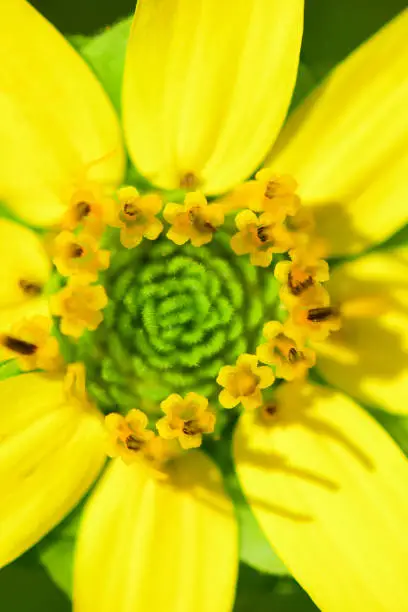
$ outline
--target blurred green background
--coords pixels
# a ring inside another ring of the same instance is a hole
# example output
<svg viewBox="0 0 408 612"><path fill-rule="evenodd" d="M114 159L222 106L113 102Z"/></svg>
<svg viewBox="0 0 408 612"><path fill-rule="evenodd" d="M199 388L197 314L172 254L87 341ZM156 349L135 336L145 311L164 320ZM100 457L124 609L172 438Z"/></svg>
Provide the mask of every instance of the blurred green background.
<svg viewBox="0 0 408 612"><path fill-rule="evenodd" d="M304 41L302 46L301 65L294 103L298 103L329 70L386 22L407 6L406 0L306 0ZM68 612L72 609L69 598L71 580L73 544L77 517L71 518L20 559L0 572L0 612ZM32 4L37 8L68 37L79 35L90 38L73 37L73 39L102 81L116 104L118 103L118 75L112 74L112 65L117 73L115 61L122 62L127 26L115 30L109 38L100 33L128 15L134 10L134 0L32 0ZM308 597L289 575L270 550L265 550L265 545L251 521L244 534L246 563L241 564L236 601L234 612L247 612L252 609L261 612L312 612L318 610ZM395 420L386 425L392 435L406 442L407 430L405 421L398 424ZM266 567L275 574L258 571Z"/></svg>

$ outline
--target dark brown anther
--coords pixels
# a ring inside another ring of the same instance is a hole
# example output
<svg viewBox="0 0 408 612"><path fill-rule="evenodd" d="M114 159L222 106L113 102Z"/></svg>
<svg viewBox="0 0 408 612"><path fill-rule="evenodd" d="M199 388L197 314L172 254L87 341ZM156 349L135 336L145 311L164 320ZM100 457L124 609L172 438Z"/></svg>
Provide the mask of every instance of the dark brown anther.
<svg viewBox="0 0 408 612"><path fill-rule="evenodd" d="M203 226L207 232L208 231L214 233L217 231L215 227L209 222L205 222L203 225Z"/></svg>
<svg viewBox="0 0 408 612"><path fill-rule="evenodd" d="M288 353L288 361L293 364L294 363L296 362L298 358L298 354L295 348L291 347Z"/></svg>
<svg viewBox="0 0 408 612"><path fill-rule="evenodd" d="M289 350L288 355L288 362L292 364L293 364L304 359L304 355L302 352L298 351L293 347Z"/></svg>
<svg viewBox="0 0 408 612"><path fill-rule="evenodd" d="M81 201L77 203L76 207L78 218L79 221L85 218L89 215L91 211L91 207L90 204L84 201Z"/></svg>
<svg viewBox="0 0 408 612"><path fill-rule="evenodd" d="M195 435L201 433L201 431L196 421L192 420L189 420L184 423L183 429L183 433L186 435Z"/></svg>
<svg viewBox="0 0 408 612"><path fill-rule="evenodd" d="M277 184L273 181L269 181L266 186L265 193L264 191L264 196L269 199L272 199L276 193Z"/></svg>
<svg viewBox="0 0 408 612"><path fill-rule="evenodd" d="M197 188L199 184L199 181L196 175L192 172L188 172L181 178L180 183L180 188L186 190L191 191Z"/></svg>
<svg viewBox="0 0 408 612"><path fill-rule="evenodd" d="M4 336L2 343L4 347L12 351L21 355L28 356L32 355L36 352L38 347L36 345L11 336Z"/></svg>
<svg viewBox="0 0 408 612"><path fill-rule="evenodd" d="M269 403L271 404L267 404L263 407L263 411L266 416L271 417L275 415L277 411L277 407L276 404Z"/></svg>
<svg viewBox="0 0 408 612"><path fill-rule="evenodd" d="M130 202L128 202L124 204L123 209L124 212L127 216L134 217L137 215L138 211L137 207L132 203Z"/></svg>
<svg viewBox="0 0 408 612"><path fill-rule="evenodd" d="M78 244L73 244L71 245L70 254L72 258L78 258L82 257L84 253L84 249Z"/></svg>
<svg viewBox="0 0 408 612"><path fill-rule="evenodd" d="M291 271L288 276L288 285L290 290L293 295L298 296L300 295L314 284L314 280L313 280L312 276L308 276L304 281L297 282L293 280L293 276Z"/></svg>
<svg viewBox="0 0 408 612"><path fill-rule="evenodd" d="M214 233L218 230L209 222L202 219L200 213L200 208L195 206L188 210L188 217L189 223L195 227L198 231L205 232L210 232Z"/></svg>
<svg viewBox="0 0 408 612"><path fill-rule="evenodd" d="M264 243L268 241L267 229L265 226L261 226L257 228L257 235L260 241Z"/></svg>
<svg viewBox="0 0 408 612"><path fill-rule="evenodd" d="M134 436L130 435L126 438L125 442L127 449L133 451L138 451L142 448L143 444L143 441L139 440Z"/></svg>
<svg viewBox="0 0 408 612"><path fill-rule="evenodd" d="M320 323L326 321L333 316L335 316L336 312L332 307L318 307L320 308L315 308L308 310L307 319L312 322L316 323Z"/></svg>
<svg viewBox="0 0 408 612"><path fill-rule="evenodd" d="M24 280L20 280L19 282L19 286L23 291L26 295L34 297L40 295L42 291L42 286L37 283L29 281Z"/></svg>

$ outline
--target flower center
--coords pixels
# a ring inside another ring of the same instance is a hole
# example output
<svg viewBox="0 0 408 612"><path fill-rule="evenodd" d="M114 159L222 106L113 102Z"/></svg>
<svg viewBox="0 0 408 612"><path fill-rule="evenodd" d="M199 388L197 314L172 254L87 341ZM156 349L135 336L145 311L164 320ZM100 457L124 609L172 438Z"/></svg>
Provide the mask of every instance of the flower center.
<svg viewBox="0 0 408 612"><path fill-rule="evenodd" d="M229 236L220 230L215 235L211 244L197 248L190 244L178 246L164 237L153 242L145 241L136 249L127 250L113 240L109 247L112 253L110 268L100 276L110 302L104 312L104 319L95 332L85 332L74 348L76 360L85 362L89 393L105 413L116 409L124 414L135 405L148 412L159 410L159 403L172 393L184 394L193 391L217 402L217 374L222 366L233 363L242 352L254 352L261 338L263 321L273 317L277 291L277 285L273 275L234 255L229 247Z"/></svg>

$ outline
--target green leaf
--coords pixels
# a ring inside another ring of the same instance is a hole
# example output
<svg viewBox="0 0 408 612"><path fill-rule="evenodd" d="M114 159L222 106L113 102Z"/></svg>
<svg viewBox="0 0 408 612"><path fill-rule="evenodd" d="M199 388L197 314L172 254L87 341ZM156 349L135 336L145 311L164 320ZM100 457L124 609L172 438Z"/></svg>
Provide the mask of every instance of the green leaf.
<svg viewBox="0 0 408 612"><path fill-rule="evenodd" d="M52 531L42 540L39 542L35 548L39 561L55 584L70 598L72 597L73 571L73 563L75 543L82 513L89 493L74 510Z"/></svg>
<svg viewBox="0 0 408 612"><path fill-rule="evenodd" d="M13 360L8 360L0 363L0 382L14 376L20 375L21 370L16 360L12 359Z"/></svg>
<svg viewBox="0 0 408 612"><path fill-rule="evenodd" d="M232 421L228 427L231 431L229 438L230 442L225 441L223 445L212 442L207 443L207 450L209 454L219 467L223 474L226 491L231 497L233 501L239 526L240 548L240 560L252 567L264 573L278 575L288 575L289 571L271 547L250 508L243 493L236 475L231 452L231 440L234 423Z"/></svg>
<svg viewBox="0 0 408 612"><path fill-rule="evenodd" d="M129 18L119 22L95 36L91 38L80 37L75 39L74 44L93 70L111 99L117 111L120 115L121 99L121 93L124 65L127 41L129 36L132 19Z"/></svg>
<svg viewBox="0 0 408 612"><path fill-rule="evenodd" d="M384 428L400 447L404 453L408 456L408 416L390 414L387 412L372 408L374 409L367 409L371 414Z"/></svg>
<svg viewBox="0 0 408 612"><path fill-rule="evenodd" d="M54 538L47 539L38 546L38 550L39 560L44 569L49 577L58 588L65 593L68 598L71 598L73 579L73 559L75 540L71 538L54 537Z"/></svg>
<svg viewBox="0 0 408 612"><path fill-rule="evenodd" d="M311 68L305 62L301 61L299 64L297 79L289 111L289 113L312 91L318 82L318 78L313 73Z"/></svg>
<svg viewBox="0 0 408 612"><path fill-rule="evenodd" d="M12 564L2 569L0 573L0 608L2 612L42 612L46 611L55 612L68 612L72 609L69 600L59 588L52 582L43 568L38 563L32 550Z"/></svg>
<svg viewBox="0 0 408 612"><path fill-rule="evenodd" d="M240 569L237 590L236 600L233 612L247 612L252 609L258 612L318 612L318 608L316 607L308 596L294 580L288 576L284 577L280 577L263 574L244 564L241 564Z"/></svg>

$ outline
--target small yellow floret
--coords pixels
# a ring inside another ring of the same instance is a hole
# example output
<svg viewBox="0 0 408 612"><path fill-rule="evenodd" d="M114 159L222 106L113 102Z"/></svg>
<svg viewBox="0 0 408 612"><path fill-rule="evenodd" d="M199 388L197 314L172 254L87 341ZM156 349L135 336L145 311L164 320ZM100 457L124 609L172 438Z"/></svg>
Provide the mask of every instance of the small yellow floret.
<svg viewBox="0 0 408 612"><path fill-rule="evenodd" d="M326 261L320 259L311 246L308 247L304 246L289 252L292 261L284 261L280 262L276 265L274 273L276 278L281 284L280 297L283 303L289 308L293 307L299 300L310 288L315 287L320 283L324 282L329 280L329 267Z"/></svg>
<svg viewBox="0 0 408 612"><path fill-rule="evenodd" d="M22 370L26 371L29 370L40 369L48 371L54 371L59 369L62 365L62 359L59 352L59 346L56 338L51 335L52 322L48 317L42 316L36 316L30 319L26 319L13 325L8 333L0 335L0 344L5 350L5 357L11 358L12 357L16 358Z"/></svg>
<svg viewBox="0 0 408 612"><path fill-rule="evenodd" d="M158 194L154 194L140 195L136 188L129 186L118 190L119 209L111 223L112 226L120 228L120 238L122 245L126 248L133 248L139 245L143 238L150 240L156 240L163 228L163 224L156 217L162 207L162 200Z"/></svg>
<svg viewBox="0 0 408 612"><path fill-rule="evenodd" d="M222 406L226 408L232 408L236 406L240 403L247 409L251 410L256 408L262 404L262 396L261 389L267 388L273 384L275 378L270 367L264 366L258 367L258 358L254 355L244 354L239 357L235 366L225 366L221 369L217 378L217 383L224 387L219 396L219 400Z"/></svg>
<svg viewBox="0 0 408 612"><path fill-rule="evenodd" d="M154 432L148 429L148 419L145 413L137 409L131 409L125 417L117 413L110 413L105 418L105 423L109 438L107 454L111 457L121 457L127 464L131 463L137 459L139 454L144 453L146 446L155 436Z"/></svg>
<svg viewBox="0 0 408 612"><path fill-rule="evenodd" d="M53 246L53 261L59 272L64 276L80 275L86 282L91 282L97 280L99 271L107 269L110 261L110 252L106 250L100 250L98 242L93 236L83 233L76 235L73 232L63 231L55 238Z"/></svg>
<svg viewBox="0 0 408 612"><path fill-rule="evenodd" d="M250 254L250 258L251 264L266 267L271 263L274 253L281 253L285 252L290 248L292 244L290 236L281 223L276 223L273 216L268 213L264 213L258 218L255 213L249 210L239 212L235 220L238 231L231 239L231 247L237 255Z"/></svg>
<svg viewBox="0 0 408 612"><path fill-rule="evenodd" d="M70 201L69 206L61 222L62 228L68 230L72 231L78 228L82 228L87 233L99 238L102 234L106 226L112 217L113 207L114 204L112 199L104 197L97 186L76 190Z"/></svg>
<svg viewBox="0 0 408 612"><path fill-rule="evenodd" d="M66 335L79 338L86 329L94 331L103 320L103 316L100 310L106 307L108 300L104 287L97 285L89 285L81 277L72 277L64 288L50 297L50 309L53 314L61 318L61 332Z"/></svg>
<svg viewBox="0 0 408 612"><path fill-rule="evenodd" d="M185 400L179 394L173 394L161 403L161 409L167 415L156 422L156 427L161 437L165 439L173 439L178 438L180 444L183 449L196 448L200 446L202 442L202 434L213 433L216 419L214 414L208 408L208 399L195 393L191 392L186 395Z"/></svg>
<svg viewBox="0 0 408 612"><path fill-rule="evenodd" d="M287 329L290 330L290 335L300 342L304 342L309 339L316 341L324 340L333 331L339 330L341 325L340 313L338 309L330 305L330 298L326 290L317 285L308 290L300 299L298 303L291 309L289 318L286 323Z"/></svg>
<svg viewBox="0 0 408 612"><path fill-rule="evenodd" d="M172 225L171 229L166 233L168 238L178 245L182 245L191 240L192 245L198 247L211 242L214 234L219 226L223 224L224 220L224 216L223 207L219 204L208 204L204 195L200 192L190 192L186 196L183 204L168 203L165 208L163 215L166 221Z"/></svg>
<svg viewBox="0 0 408 612"><path fill-rule="evenodd" d="M234 209L244 208L248 208L256 212L267 212L271 214L276 222L283 222L287 216L292 216L296 214L300 207L300 197L295 193L298 185L292 177L287 175L277 175L271 170L267 168L261 170L256 174L255 179L248 181L237 187L227 199L230 208Z"/></svg>
<svg viewBox="0 0 408 612"><path fill-rule="evenodd" d="M282 323L276 321L272 321L265 324L263 331L263 335L267 340L267 342L257 347L257 356L260 361L267 364L275 366L276 377L291 380L304 377L309 369L315 364L316 358L314 351L300 344L290 336L290 333Z"/></svg>

